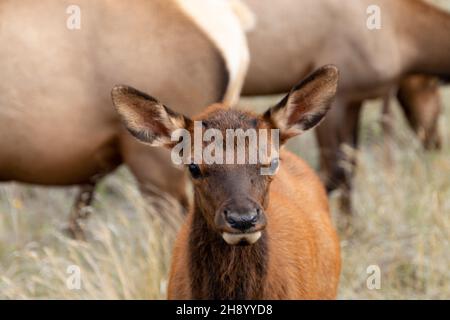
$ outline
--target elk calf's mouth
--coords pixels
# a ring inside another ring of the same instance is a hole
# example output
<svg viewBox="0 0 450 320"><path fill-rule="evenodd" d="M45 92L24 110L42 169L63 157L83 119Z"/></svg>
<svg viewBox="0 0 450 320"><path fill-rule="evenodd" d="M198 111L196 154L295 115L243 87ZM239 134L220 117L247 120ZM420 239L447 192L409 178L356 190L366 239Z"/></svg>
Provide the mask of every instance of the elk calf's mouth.
<svg viewBox="0 0 450 320"><path fill-rule="evenodd" d="M258 241L261 236L261 231L256 231L258 232L246 233L242 233L236 234L225 232L222 235L223 239L230 245L238 245L253 244Z"/></svg>

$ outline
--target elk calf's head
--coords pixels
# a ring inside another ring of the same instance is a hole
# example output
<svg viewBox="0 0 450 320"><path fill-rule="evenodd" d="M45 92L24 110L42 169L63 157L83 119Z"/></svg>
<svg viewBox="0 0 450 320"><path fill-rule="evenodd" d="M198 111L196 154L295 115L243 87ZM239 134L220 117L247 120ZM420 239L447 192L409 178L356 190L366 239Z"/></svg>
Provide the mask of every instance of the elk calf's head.
<svg viewBox="0 0 450 320"><path fill-rule="evenodd" d="M173 111L152 97L127 86L115 86L112 91L113 102L126 127L137 139L151 146L161 146L172 148L178 144L178 140L173 141L173 133L179 128L190 134L188 160L185 165L190 174L194 188L194 210L200 212L209 228L231 245L242 244L252 244L258 241L270 219L266 214L269 198L269 187L278 166L283 165L276 152L271 152L262 157L259 152L263 143L266 147L265 151L274 149L277 137L281 146L288 139L310 129L319 123L329 109L337 89L338 71L335 66L324 66L299 83L276 105L261 115L226 107L219 104L208 107L205 112L192 119ZM216 161L196 161L195 138L199 133L203 154L211 154ZM256 151L257 161L251 160ZM263 174L265 169L274 174ZM267 135L259 134L264 129ZM201 120L200 130L196 129Z"/></svg>

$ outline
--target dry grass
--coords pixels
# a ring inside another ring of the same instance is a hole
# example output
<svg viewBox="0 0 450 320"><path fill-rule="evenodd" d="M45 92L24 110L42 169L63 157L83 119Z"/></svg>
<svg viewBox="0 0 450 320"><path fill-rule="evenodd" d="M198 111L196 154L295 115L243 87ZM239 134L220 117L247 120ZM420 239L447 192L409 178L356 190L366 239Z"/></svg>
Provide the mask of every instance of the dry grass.
<svg viewBox="0 0 450 320"><path fill-rule="evenodd" d="M128 172L122 170L109 178L100 186L94 212L86 227L90 230L89 241L84 243L69 239L62 231L74 197L75 189L67 190L31 187L14 184L0 188L0 298L106 299L158 299L165 296L167 277L172 243L181 219L179 208L169 201L161 203L165 214L169 214L170 219L162 221L159 212L155 212L155 207L145 203ZM66 284L69 274L67 268L73 265L80 267L82 281L80 290L69 290Z"/></svg>
<svg viewBox="0 0 450 320"><path fill-rule="evenodd" d="M17 184L4 184L0 186L0 298L143 299L164 298L172 242L181 219L176 208L168 206L163 215L175 217L168 223L161 221L152 206L146 206L128 172L123 169L103 182L99 189L93 215L86 226L90 232L90 240L86 243L75 242L67 238L61 231L74 197L74 189L65 189L34 187ZM362 148L358 155L359 163L354 196L355 212L350 229L341 232L343 267L339 297L345 299L450 298L449 250L450 234L450 107L450 92L446 91L447 109L442 121L445 140L444 149L440 152L424 153L398 113L396 117L398 125L394 141L393 164L385 162L379 119L379 102L371 103L364 114L362 129ZM290 146L312 164L316 163L317 151L312 134L308 134L292 142ZM69 290L66 285L67 269L71 264L81 267L82 285L81 290ZM381 270L381 290L369 290L366 285L368 265L378 265ZM267 105L273 100L258 98L244 101L254 108ZM342 218L335 208L335 202L332 198L334 220L339 223Z"/></svg>
<svg viewBox="0 0 450 320"><path fill-rule="evenodd" d="M416 139L397 115L399 127L393 148L393 159L392 164L386 161L379 125L374 124L376 119L372 113L366 111L363 124L363 145L358 155L359 163L354 196L355 214L351 230L341 235L341 242L344 266L340 294L341 298L396 299L450 299L450 190L449 109L447 104L446 114L442 122L446 141L444 149L440 152L424 152ZM365 284L367 276L366 269L368 265L378 265L381 269L382 282L380 290L368 290Z"/></svg>

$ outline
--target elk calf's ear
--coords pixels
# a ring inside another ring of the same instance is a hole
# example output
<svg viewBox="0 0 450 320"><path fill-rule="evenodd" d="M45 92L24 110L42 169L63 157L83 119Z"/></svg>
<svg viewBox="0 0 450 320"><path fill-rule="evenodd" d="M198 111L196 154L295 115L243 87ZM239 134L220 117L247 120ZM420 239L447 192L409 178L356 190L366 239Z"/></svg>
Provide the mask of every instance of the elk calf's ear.
<svg viewBox="0 0 450 320"><path fill-rule="evenodd" d="M119 85L113 88L111 94L113 103L123 122L130 133L139 140L152 146L162 146L171 147L177 143L171 140L171 133L178 129L185 129L189 124L190 120L182 115L174 112L152 97L131 87Z"/></svg>
<svg viewBox="0 0 450 320"><path fill-rule="evenodd" d="M299 134L317 125L323 118L331 106L334 97L336 93L339 74L338 68L332 65L327 65L314 72L299 83L275 106L266 111L263 117L271 123L273 127L280 129L280 136L282 141Z"/></svg>

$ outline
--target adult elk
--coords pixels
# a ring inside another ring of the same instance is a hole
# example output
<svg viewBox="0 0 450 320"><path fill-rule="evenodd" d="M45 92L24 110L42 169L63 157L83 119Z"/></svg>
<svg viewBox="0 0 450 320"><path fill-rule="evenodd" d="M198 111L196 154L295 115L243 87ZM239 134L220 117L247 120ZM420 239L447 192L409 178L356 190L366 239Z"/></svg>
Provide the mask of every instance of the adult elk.
<svg viewBox="0 0 450 320"><path fill-rule="evenodd" d="M420 0L367 0L353 1L317 0L280 0L274 5L272 0L244 0L256 16L256 27L248 34L251 62L243 93L249 95L272 94L286 92L295 82L298 77L323 64L330 63L337 65L341 73L340 85L333 108L328 116L317 129L317 135L320 148L320 165L328 191L341 187L344 191L344 205L349 209L349 194L353 169L349 163L354 163L343 150L342 145L348 145L356 149L358 145L357 129L362 102L366 99L384 96L392 87L409 74L421 74L437 76L448 80L450 76L450 14ZM369 30L366 25L368 6L378 5L381 13L381 29Z"/></svg>
<svg viewBox="0 0 450 320"><path fill-rule="evenodd" d="M194 203L176 241L173 255L168 294L171 299L335 299L340 271L339 241L331 222L325 189L316 174L300 159L288 151L281 151L279 158L274 151L267 160L252 164L247 156L245 163L195 163L191 157L188 166L194 188ZM324 66L295 86L285 98L262 115L258 115L219 105L210 106L202 114L192 119L202 122L202 128L215 129L228 138L227 130L264 130L279 129L280 143L313 127L320 122L328 110L337 88L338 72L335 66ZM172 148L175 143L171 135L179 129L187 130L195 141L194 121L183 115L174 112L155 99L130 87L118 86L111 91L114 104L129 131L146 145ZM240 150L233 136L233 159L237 158L234 153L251 151L249 144ZM274 175L262 175L260 170L266 165L274 172L279 165L279 171ZM224 148L223 155L230 150L214 139L214 145ZM275 143L273 135L268 135L270 145Z"/></svg>
<svg viewBox="0 0 450 320"><path fill-rule="evenodd" d="M71 216L70 228L77 238L83 236L78 222L84 206L89 205L96 182L124 162L128 166L144 190L151 191L147 186L154 185L160 190L173 194L182 202L186 202L182 172L172 168L168 152L148 148L136 142L123 128L110 100L110 89L116 82L123 81L153 92L172 105L175 110L194 114L213 102L222 101L230 104L238 98L248 61L248 53L245 39L238 20L225 1L183 0L139 0L133 1L81 0L75 1L80 9L81 28L72 30L66 26L68 2L54 0L32 1L0 1L0 42L0 67L2 80L0 86L0 182L13 180L44 185L83 185Z"/></svg>

